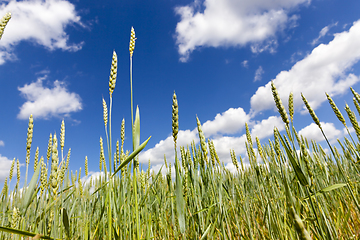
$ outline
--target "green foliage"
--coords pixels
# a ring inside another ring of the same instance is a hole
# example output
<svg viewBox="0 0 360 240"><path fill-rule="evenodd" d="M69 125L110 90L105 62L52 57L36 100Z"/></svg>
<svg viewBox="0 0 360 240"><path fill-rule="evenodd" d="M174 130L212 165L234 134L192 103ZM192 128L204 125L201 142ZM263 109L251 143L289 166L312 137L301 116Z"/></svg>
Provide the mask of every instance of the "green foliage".
<svg viewBox="0 0 360 240"><path fill-rule="evenodd" d="M39 191L41 186L38 172L32 177L28 187L21 196L18 188L8 194L2 194L0 205L0 240L18 236L33 236L40 233L44 238L75 239L104 239L110 236L114 239L131 239L136 238L139 225L139 239L302 239L355 239L356 234L360 231L359 214L357 207L359 196L358 178L359 174L359 152L358 143L353 143L347 140L342 143L344 154L328 155L314 140L307 149L306 139L301 140L306 149L297 154L298 147L290 138L275 131L278 136L280 149L274 152L275 141L262 146L263 159L257 154L257 163L253 162L251 168L239 168L236 173L231 173L222 165L210 162L206 164L202 150L197 146L188 149L183 156L184 164L175 163L176 182L159 172L146 175L144 191L140 189L140 178L134 179L131 170L134 158L145 146L149 139L144 142L119 165L111 175L95 178L83 184L83 192L81 196L79 184L72 184L66 169L65 178L54 197L48 184L43 195ZM13 207L21 209L19 223L17 229L11 228ZM135 211L137 207L139 212L138 226ZM314 174L311 182L308 167ZM123 176L118 171L128 169ZM135 188L137 192L137 202L134 198ZM306 168L305 157L309 163ZM302 152L309 152L306 157ZM195 164L201 162L205 164Z"/></svg>

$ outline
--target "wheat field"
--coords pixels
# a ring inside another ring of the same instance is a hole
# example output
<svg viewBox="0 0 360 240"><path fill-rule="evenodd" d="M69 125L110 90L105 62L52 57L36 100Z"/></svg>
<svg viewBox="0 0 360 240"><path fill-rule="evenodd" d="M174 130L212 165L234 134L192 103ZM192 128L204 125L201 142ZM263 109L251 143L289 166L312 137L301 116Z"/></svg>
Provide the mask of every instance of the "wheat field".
<svg viewBox="0 0 360 240"><path fill-rule="evenodd" d="M74 171L68 169L71 153L70 148L64 155L65 121L62 122L60 135L50 134L46 155L41 156L37 147L34 162L34 174L28 177L33 128L33 117L29 116L25 181L25 188L19 186L20 177L19 162L14 160L0 196L0 239L188 239L359 239L360 233L359 177L360 165L360 129L354 112L346 105L347 121L329 95L326 96L335 115L348 131L348 136L338 142L338 148L330 144L324 133L319 119L303 95L302 99L312 118L322 132L327 143L328 153L321 145L300 136L293 125L293 94L289 96L288 109L284 108L275 86L272 82L272 92L276 106L284 123L286 132L281 134L275 127L273 139L262 145L258 138L253 139L246 123L246 144L248 164L231 149L228 150L237 173L230 172L218 156L212 140L204 137L200 120L196 117L200 144L193 143L189 146L180 146L180 152L176 152L179 114L177 96L173 93L171 114L175 159L167 160L165 155L163 167L166 173L151 171L151 164L146 171L139 168L138 154L144 149L150 138L140 144L140 115L138 107L134 113L132 95L132 59L135 46L135 31L132 27L129 46L130 64L132 151L125 151L123 147L125 138L124 130L125 120L121 125L121 140L113 144L111 126L112 94L115 90L117 74L117 54L113 51L109 81L109 104L103 99L103 114L106 139L100 138L99 176L82 183L82 176L88 175L88 160L85 156L84 167ZM360 95L351 87L356 111L360 114ZM1 21L1 35L11 15L6 15ZM173 179L171 161L175 163L175 179ZM13 190L8 187L13 180L17 182ZM17 179L13 179L13 171L17 171ZM350 126L354 129L354 133L350 133Z"/></svg>

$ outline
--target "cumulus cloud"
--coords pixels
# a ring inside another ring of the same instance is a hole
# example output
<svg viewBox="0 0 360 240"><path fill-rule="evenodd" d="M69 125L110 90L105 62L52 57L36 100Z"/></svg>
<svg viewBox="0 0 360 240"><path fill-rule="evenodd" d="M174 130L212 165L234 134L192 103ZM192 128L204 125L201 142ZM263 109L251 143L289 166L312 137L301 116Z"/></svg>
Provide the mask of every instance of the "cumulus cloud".
<svg viewBox="0 0 360 240"><path fill-rule="evenodd" d="M26 100L26 102L20 107L20 111L17 117L20 119L27 119L32 113L34 118L44 118L46 119L52 117L68 116L72 112L76 112L82 109L82 105L80 96L78 94L69 92L66 87L65 83L57 80L53 83L54 87L50 88L43 86L43 80L47 78L45 76L30 84L26 84L22 87L18 87L18 89Z"/></svg>
<svg viewBox="0 0 360 240"><path fill-rule="evenodd" d="M255 73L254 82L260 81L262 78L263 73L264 75L264 71L262 67L263 66L259 66Z"/></svg>
<svg viewBox="0 0 360 240"><path fill-rule="evenodd" d="M158 143L152 148L144 152L141 152L139 156L139 161L142 163L147 163L150 158L152 164L155 164L164 163L164 154L168 160L169 158L169 162L173 162L174 157L175 159L174 148L174 144L172 135L168 137L164 140L162 140ZM197 129L195 129L191 131L189 130L181 130L178 132L178 136L177 145L180 146L185 146L189 145L190 146L192 141L195 141L195 143L198 143L199 141L197 134ZM178 148L177 150L178 154L180 151Z"/></svg>
<svg viewBox="0 0 360 240"><path fill-rule="evenodd" d="M161 164L157 164L153 166L151 166L151 168L150 172L154 172L155 174L159 173L159 172L161 168L161 172L164 177L168 172L168 167L167 169L164 163ZM174 164L172 164L171 167L171 178L174 179L175 179L175 174L176 176Z"/></svg>
<svg viewBox="0 0 360 240"><path fill-rule="evenodd" d="M259 122L256 123L251 132L252 137L256 138L255 137L257 136L260 140L273 135L274 127L275 127L280 131L284 130L285 129L284 124L281 118L282 117L271 116L266 119L264 119Z"/></svg>
<svg viewBox="0 0 360 240"><path fill-rule="evenodd" d="M347 31L335 34L334 39L327 44L321 44L312 50L310 54L303 59L294 64L290 70L280 72L273 81L278 90L284 104L286 104L290 92L294 92L294 106L296 110L303 106L300 93L302 92L313 109L317 109L326 99L325 92L329 93L331 96L343 94L353 85L359 81L359 77L349 72L352 66L358 62L360 58L360 20L353 23L353 26ZM271 91L271 83L269 82L264 86L259 87L256 92L251 98L251 108L256 112L274 108L275 106Z"/></svg>
<svg viewBox="0 0 360 240"><path fill-rule="evenodd" d="M202 129L206 138L212 139L213 143L220 160L226 164L231 162L230 150L234 150L238 156L241 155L246 157L246 149L245 145L246 139L246 135L241 133L245 126L245 122L249 123L251 133L253 137L257 136L261 139L273 135L273 130L276 126L280 131L284 129L284 125L280 117L270 116L269 118L256 122L251 122L251 117L244 112L242 108L230 108L230 109L221 114L217 114L215 118L206 122L202 125ZM174 162L174 145L172 136L168 136L165 140L162 140L152 148L140 153L139 160L143 163L147 163L150 158L151 164L158 166L154 170L158 170L164 162L164 153L168 162ZM193 140L197 145L199 141L197 128L190 130L180 130L178 134L178 146L190 146ZM178 148L177 150L178 154L180 151ZM235 134L239 136L234 136Z"/></svg>
<svg viewBox="0 0 360 240"><path fill-rule="evenodd" d="M205 137L209 137L218 134L233 134L237 133L242 129L244 128L245 124L245 122L248 122L250 118L241 107L235 109L231 108L224 112L220 114L217 114L214 120L209 120L204 123L202 127Z"/></svg>
<svg viewBox="0 0 360 240"><path fill-rule="evenodd" d="M234 148L239 149L236 145L239 141L236 137L223 137L223 134L229 134L229 135L238 133L244 128L245 122L249 122L250 118L242 108L231 108L224 112L217 114L213 120L209 120L202 124L202 128L205 138L214 137L214 144L219 155L226 156L226 158L230 159L229 150ZM164 153L167 159L174 159L174 148L173 137L170 136L155 145L155 147L141 153L139 158L141 163L147 163L150 158L152 164L163 163L164 161ZM190 130L179 130L177 144L179 146L190 146L192 141L194 141L196 145L199 141L197 128ZM223 146L224 146L224 150L218 149ZM225 147L224 143L228 143L227 147Z"/></svg>
<svg viewBox="0 0 360 240"><path fill-rule="evenodd" d="M157 171L164 162L164 153L166 156L167 161L173 163L175 158L174 149L174 145L173 140L171 135L164 140L162 140L158 143L152 148L144 152L141 152L139 156L139 161L142 163L147 163L150 158L151 164L157 165L157 168L153 168ZM246 138L244 134L240 137L226 136L220 136L216 138L212 139L217 153L222 162L226 163L231 162L230 149L234 149L236 153L243 154L246 152L245 144ZM198 134L197 129L191 130L193 131L187 130L183 131L179 131L178 138L178 146L183 146L190 146L193 140L197 145L199 143L199 139L197 135ZM179 147L178 147L177 151L178 155L180 152Z"/></svg>
<svg viewBox="0 0 360 240"><path fill-rule="evenodd" d="M227 163L225 166L225 168L229 170L232 174L234 174L238 173L238 171L234 164L231 162L232 163ZM240 168L242 167L240 166L239 166Z"/></svg>
<svg viewBox="0 0 360 240"><path fill-rule="evenodd" d="M299 131L299 134L309 140L314 140L317 142L324 141L325 139L322 134L319 128L315 123L311 123L311 124L307 126ZM321 125L326 136L330 141L342 136L343 133L335 127L333 123L327 123L321 122Z"/></svg>
<svg viewBox="0 0 360 240"><path fill-rule="evenodd" d="M85 185L90 184L91 179L93 181L100 178L104 178L105 177L105 173L103 172L96 172L90 171L89 173L88 171L88 176L84 176L81 178L81 182Z"/></svg>
<svg viewBox="0 0 360 240"><path fill-rule="evenodd" d="M242 155L245 162L246 156L246 144L245 146L246 139L246 135L242 134L241 136L218 136L213 138L214 146L219 157L220 160L226 164L232 162L230 154L230 149L234 150L237 156ZM284 129L284 124L281 119L281 117L270 116L270 117L261 121L253 122L249 122L250 130L254 142L256 135L260 139L264 139L264 138L272 136L274 127L277 127L280 132Z"/></svg>
<svg viewBox="0 0 360 240"><path fill-rule="evenodd" d="M232 162L230 154L230 150L234 150L236 154L236 156L243 155L246 153L246 149L245 145L246 139L246 135L244 134L239 137L228 136L224 136L213 139L214 146L219 157L220 161L226 164Z"/></svg>
<svg viewBox="0 0 360 240"><path fill-rule="evenodd" d="M289 12L295 7L301 4L311 2L308 0L275 0L271 1L263 0L258 0L254 1L250 0L241 1L235 0L206 0L202 2L195 0L194 3L185 6L177 7L174 12L182 18L176 27L176 41L181 62L187 61L191 52L200 47L239 46L243 46L247 44L252 44L252 51L259 52L266 50L272 51L274 46L277 44L275 37L276 33L289 26L294 26L294 21L296 22L297 17L289 15Z"/></svg>
<svg viewBox="0 0 360 240"><path fill-rule="evenodd" d="M0 140L0 146L5 146L5 145L4 141Z"/></svg>
<svg viewBox="0 0 360 240"><path fill-rule="evenodd" d="M6 158L8 157L2 156L0 153L0 167L1 165L0 172L0 183L3 183L8 176L9 176L11 165L13 160ZM14 176L16 176L16 171L13 172Z"/></svg>
<svg viewBox="0 0 360 240"><path fill-rule="evenodd" d="M335 26L337 26L338 22L328 25L321 29L320 33L319 31L319 36L315 39L312 41L311 45L314 45L318 43L320 39L326 35L330 29L331 28Z"/></svg>
<svg viewBox="0 0 360 240"><path fill-rule="evenodd" d="M76 51L82 48L83 43L73 44L69 44L69 36L65 30L67 26L75 24L82 26L84 26L75 10L75 6L71 3L65 0L35 0L21 1L11 0L0 5L0 15L3 16L7 12L12 12L12 17L7 26L0 42L0 64L3 64L7 60L15 60L14 47L22 41L30 41L43 46L50 50L60 49L70 51Z"/></svg>

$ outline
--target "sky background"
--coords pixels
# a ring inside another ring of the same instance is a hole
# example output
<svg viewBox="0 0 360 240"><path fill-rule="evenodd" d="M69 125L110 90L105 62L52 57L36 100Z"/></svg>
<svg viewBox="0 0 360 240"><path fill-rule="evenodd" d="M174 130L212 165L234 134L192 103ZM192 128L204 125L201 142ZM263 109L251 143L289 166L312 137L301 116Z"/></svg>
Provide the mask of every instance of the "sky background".
<svg viewBox="0 0 360 240"><path fill-rule="evenodd" d="M344 106L347 102L354 111L350 86L359 92L360 68L360 0L318 0L194 0L117 1L73 0L39 0L17 1L1 1L0 16L10 11L12 15L0 43L0 187L8 176L12 158L20 159L22 182L25 174L26 141L29 115L34 115L34 128L30 166L32 172L36 146L40 151L40 156L46 157L49 134L56 133L59 140L61 120L65 119L65 153L71 148L70 169L74 171L84 167L85 155L89 161L89 171L95 174L99 171L99 137L105 138L103 119L102 96L109 105L108 84L113 50L118 54L118 75L113 97L112 127L113 147L120 138L120 122L125 119L125 149L132 150L131 129L129 63L129 43L131 26L135 29L137 39L133 59L133 83L134 105L140 107L141 142L152 136L147 146L140 155L140 161L146 169L149 158L154 171L161 168L165 153L169 163L174 161L173 141L171 134L172 94L176 91L179 107L179 130L178 145L188 146L193 139L197 143L196 115L200 119L205 137L213 139L219 157L230 170L234 169L230 157L230 148L246 159L245 142L245 121L249 126L253 137L258 136L264 144L272 137L274 125L284 133L284 126L272 100L270 81L274 82L285 106L290 92L294 93L295 114L294 121L295 128L305 137L323 143L323 137L304 107L300 94L304 94L320 119L326 134L332 143L344 136L344 128L335 116L326 100L325 91L330 95L345 116Z"/></svg>

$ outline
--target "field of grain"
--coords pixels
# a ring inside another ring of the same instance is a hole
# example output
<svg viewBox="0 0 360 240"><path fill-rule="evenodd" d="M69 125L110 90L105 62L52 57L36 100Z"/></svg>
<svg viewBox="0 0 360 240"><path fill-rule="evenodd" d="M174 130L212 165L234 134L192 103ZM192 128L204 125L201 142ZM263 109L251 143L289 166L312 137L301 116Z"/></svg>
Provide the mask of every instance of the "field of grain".
<svg viewBox="0 0 360 240"><path fill-rule="evenodd" d="M358 239L360 235L359 175L360 165L360 129L354 113L346 104L348 124L331 97L327 95L331 107L348 132L347 137L338 142L339 149L329 143L325 136L328 154L322 146L299 135L293 125L293 94L289 96L289 109L285 109L274 84L272 88L273 97L286 129L284 134L274 128L274 138L262 145L258 138L253 139L246 124L246 142L248 165L229 148L229 153L236 168L236 173L231 173L219 158L211 138L207 140L202 132L200 120L196 117L200 145L180 146L180 151L175 153L175 159L167 161L165 155L163 168L167 169L166 173L150 171L151 166L145 171L139 169L138 155L144 148L150 138L140 144L140 132L139 109L134 111L132 97L132 58L135 45L135 32L132 28L129 48L130 56L131 116L133 148L131 152L124 152L124 121L122 122L121 141L117 141L113 150L111 126L112 94L115 89L117 73L117 54L113 53L109 82L109 104L103 99L103 114L106 139L100 139L99 171L103 174L84 183L81 176L88 175L88 163L86 157L83 169L72 171L68 168L71 152L64 153L65 125L63 120L60 135L50 134L46 157L40 157L36 149L33 177L28 175L33 128L33 119L30 115L28 128L25 188L20 187L19 163L14 162L0 195L0 239L76 239L285 239ZM174 92L172 102L172 129L175 152L177 147L178 121L178 100ZM303 101L315 123L324 134L321 123L303 95ZM360 115L360 95L352 89L355 108ZM171 162L175 162L175 179L171 178ZM2 32L10 17L2 19ZM11 181L18 181L14 189L8 189ZM12 178L15 165L18 179ZM348 129L351 125L353 133Z"/></svg>

